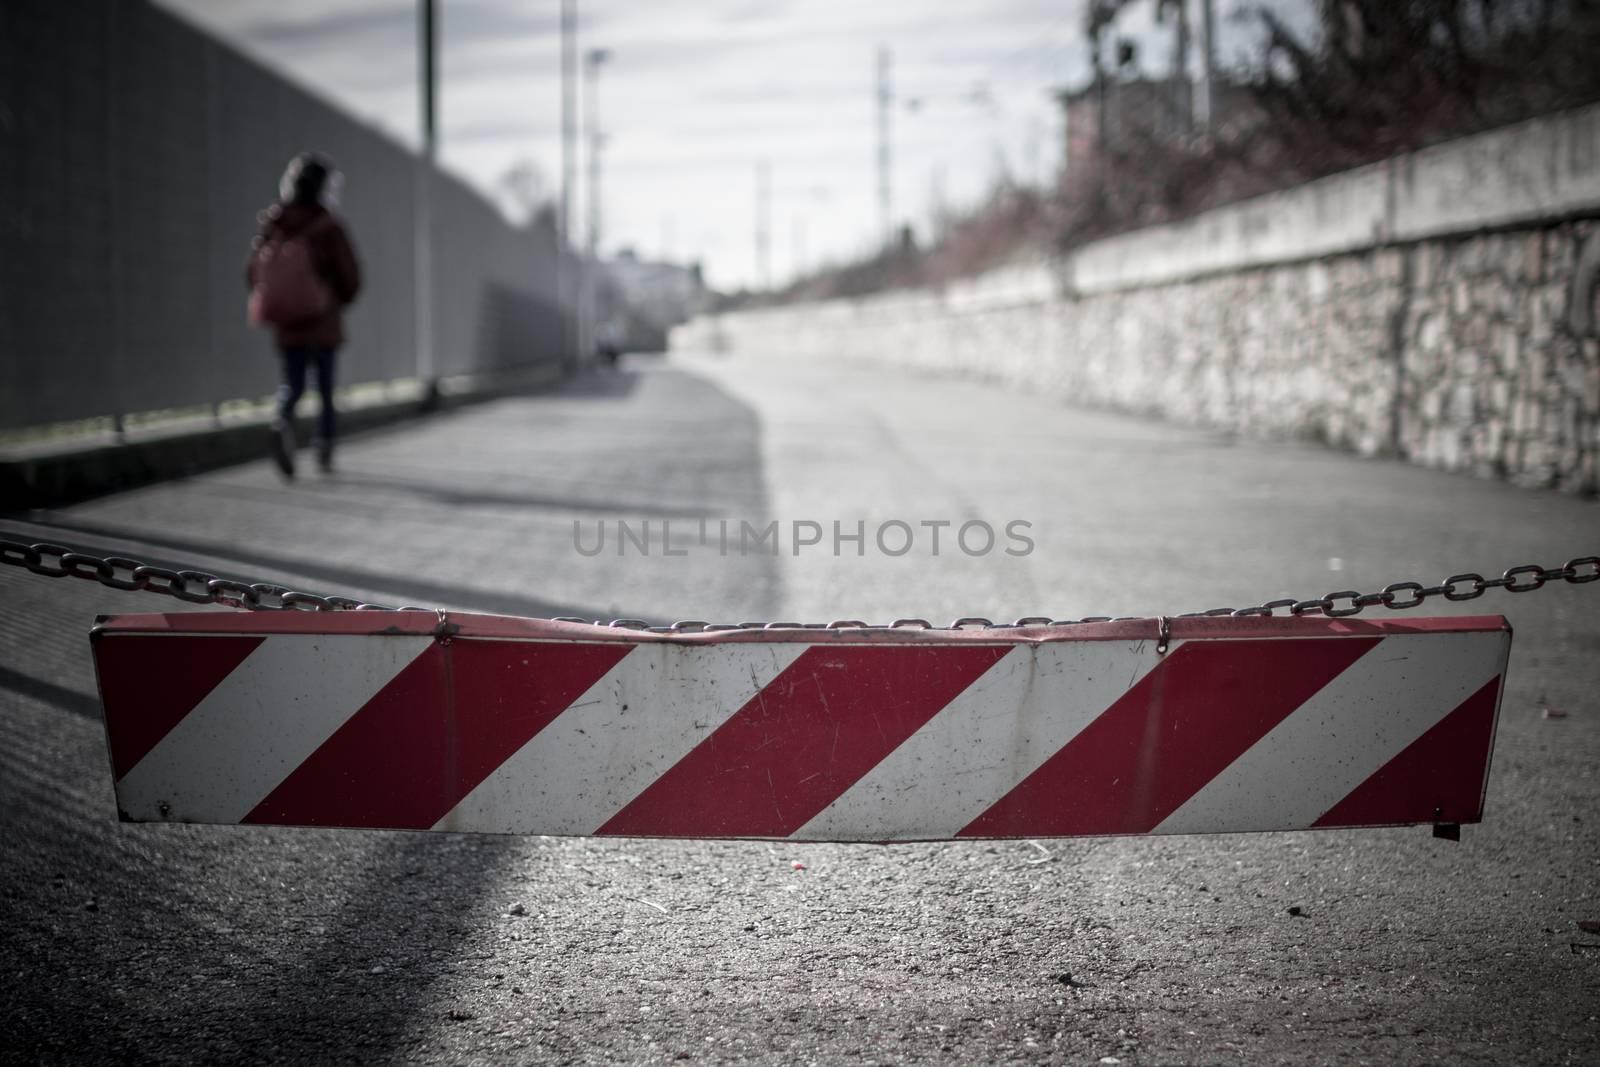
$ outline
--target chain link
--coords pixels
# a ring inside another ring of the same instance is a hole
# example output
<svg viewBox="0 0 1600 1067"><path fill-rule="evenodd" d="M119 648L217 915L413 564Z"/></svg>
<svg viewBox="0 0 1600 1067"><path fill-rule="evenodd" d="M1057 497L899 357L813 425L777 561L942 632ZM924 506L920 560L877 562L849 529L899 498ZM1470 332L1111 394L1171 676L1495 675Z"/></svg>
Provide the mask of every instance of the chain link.
<svg viewBox="0 0 1600 1067"><path fill-rule="evenodd" d="M188 603L211 604L250 610L396 610L383 605L364 603L347 597L319 596L268 583L249 584L196 570L175 571L123 557L98 557L49 543L30 544L0 539L0 563L21 567L34 574L52 578L73 577L92 580L115 590L159 593ZM432 610L407 606L404 610Z"/></svg>
<svg viewBox="0 0 1600 1067"><path fill-rule="evenodd" d="M112 589L157 593L191 603L215 604L243 610L370 611L430 611L436 609L407 605L397 608L336 595L318 595L268 583L246 583L195 570L174 571L123 557L99 557L50 543L29 544L0 539L0 563L27 569L31 573L51 578L72 577L95 581ZM1350 617L1378 605L1390 610L1413 609L1438 596L1453 603L1474 600L1495 587L1514 593L1531 592L1557 580L1574 585L1600 581L1600 555L1573 558L1561 566L1515 565L1493 580L1472 572L1451 575L1438 585L1426 586L1414 581L1397 581L1372 594L1345 589L1309 599L1282 598L1245 608L1215 608L1171 617ZM751 629L814 629L889 628L962 630L967 628L1002 629L1140 620L1140 616L1055 619L1045 616L1027 616L1008 623L980 617L963 617L942 628L920 618L898 618L886 627L875 627L860 620L837 620L826 623L754 622L715 624L693 619L657 626L640 619L591 620L564 615L551 621L589 623L656 633L687 633Z"/></svg>

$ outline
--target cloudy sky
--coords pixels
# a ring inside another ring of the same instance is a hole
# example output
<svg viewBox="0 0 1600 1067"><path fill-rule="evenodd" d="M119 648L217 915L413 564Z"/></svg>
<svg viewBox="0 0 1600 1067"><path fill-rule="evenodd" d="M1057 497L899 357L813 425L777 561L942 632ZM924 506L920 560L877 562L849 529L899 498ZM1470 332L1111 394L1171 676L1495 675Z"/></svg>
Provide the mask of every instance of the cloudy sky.
<svg viewBox="0 0 1600 1067"><path fill-rule="evenodd" d="M896 219L923 229L939 201L956 208L975 202L1003 170L1021 181L1044 182L1059 160L1061 125L1050 91L1087 82L1087 53L1081 38L1082 0L723 0L579 0L579 48L605 47L613 56L601 71L599 112L608 143L604 153L602 249L634 248L643 256L703 261L712 284L727 289L760 281L755 243L758 164L768 160L771 176L771 273L774 280L867 250L877 236L875 54L881 44L893 52L893 200ZM440 0L439 136L442 161L512 210L504 176L519 166L540 176L545 195L556 196L561 181L558 0ZM409 144L417 143L416 0L158 0L166 6ZM1145 72L1163 74L1171 62L1173 30L1154 20L1154 0L1137 0L1125 13L1117 30L1138 42ZM1239 62L1255 37L1237 14L1246 0L1216 0L1222 61ZM1274 0L1268 4L1303 20L1310 0Z"/></svg>

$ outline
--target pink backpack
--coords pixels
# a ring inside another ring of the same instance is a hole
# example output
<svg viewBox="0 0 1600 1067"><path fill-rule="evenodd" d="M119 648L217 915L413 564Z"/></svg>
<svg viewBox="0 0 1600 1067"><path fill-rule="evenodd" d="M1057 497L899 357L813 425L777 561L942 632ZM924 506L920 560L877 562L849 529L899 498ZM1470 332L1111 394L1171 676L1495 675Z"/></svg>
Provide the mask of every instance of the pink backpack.
<svg viewBox="0 0 1600 1067"><path fill-rule="evenodd" d="M256 253L254 281L248 304L248 317L252 325L292 326L316 319L327 313L334 306L334 297L328 285L315 269L310 237L320 226L315 224L292 237L275 237L262 245Z"/></svg>

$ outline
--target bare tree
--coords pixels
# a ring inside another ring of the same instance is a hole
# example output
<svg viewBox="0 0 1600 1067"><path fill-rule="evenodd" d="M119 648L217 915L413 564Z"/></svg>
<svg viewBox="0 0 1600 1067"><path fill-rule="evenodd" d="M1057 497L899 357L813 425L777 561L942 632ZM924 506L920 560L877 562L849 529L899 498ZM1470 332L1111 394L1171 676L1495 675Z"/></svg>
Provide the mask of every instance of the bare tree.
<svg viewBox="0 0 1600 1067"><path fill-rule="evenodd" d="M1600 98L1600 2L1584 0L1320 0L1316 39L1302 38L1269 8L1254 9L1266 42L1250 83L1254 98L1266 117L1261 133L1278 152L1271 163L1304 177L1340 169L1434 142Z"/></svg>

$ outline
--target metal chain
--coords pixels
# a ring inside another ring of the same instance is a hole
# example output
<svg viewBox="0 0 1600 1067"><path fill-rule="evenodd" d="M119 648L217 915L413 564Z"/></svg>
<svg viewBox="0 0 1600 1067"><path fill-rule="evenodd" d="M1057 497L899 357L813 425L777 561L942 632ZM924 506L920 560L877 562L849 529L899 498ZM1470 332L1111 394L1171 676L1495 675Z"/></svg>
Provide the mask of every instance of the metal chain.
<svg viewBox="0 0 1600 1067"><path fill-rule="evenodd" d="M431 611L436 609L406 605L399 609L342 596L299 592L271 583L245 583L194 570L173 571L122 557L99 557L50 543L29 544L0 539L0 563L21 567L39 576L85 578L117 590L159 593L185 601L252 610L375 611ZM1487 579L1476 573L1456 574L1431 587L1414 581L1395 582L1372 594L1343 589L1314 599L1281 598L1247 608L1215 608L1171 617L1349 617L1377 605L1394 611L1414 608L1437 596L1452 602L1470 601L1497 587L1513 593L1531 592L1557 580L1576 585L1600 581L1600 556L1583 556L1556 567L1522 565L1509 568L1499 578ZM917 629L1012 628L1139 620L1144 616L1094 616L1070 620L1031 615L1006 624L979 617L962 617L942 628L922 619L896 619L886 627L874 627L860 620L837 620L826 623L760 622L713 624L695 619L657 626L638 619L592 620L564 615L551 621L588 623L660 633L679 633L750 629L912 628Z"/></svg>
<svg viewBox="0 0 1600 1067"><path fill-rule="evenodd" d="M28 544L0 539L0 563L23 567L34 574L55 578L72 577L88 579L117 590L159 593L188 603L213 604L252 610L433 610L408 605L399 609L346 597L299 592L271 583L243 583L196 570L177 571L145 564L125 557L99 557L50 543Z"/></svg>

